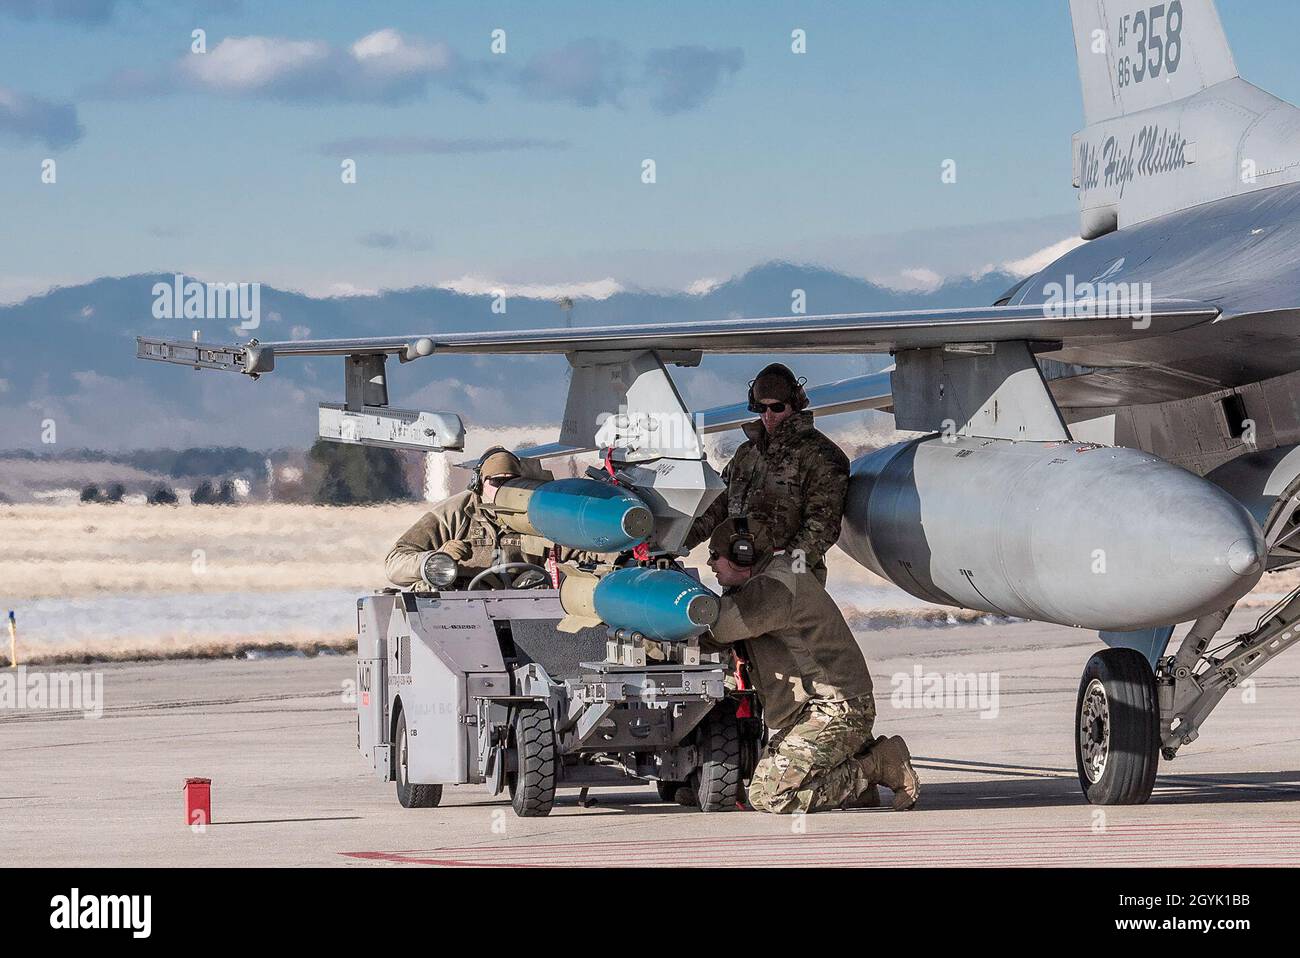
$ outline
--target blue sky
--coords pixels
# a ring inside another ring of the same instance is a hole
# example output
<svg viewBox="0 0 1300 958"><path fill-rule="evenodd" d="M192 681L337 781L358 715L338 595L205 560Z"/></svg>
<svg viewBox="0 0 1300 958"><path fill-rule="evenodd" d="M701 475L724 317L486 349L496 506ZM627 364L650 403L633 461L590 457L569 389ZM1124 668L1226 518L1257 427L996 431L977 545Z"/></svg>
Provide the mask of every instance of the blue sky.
<svg viewBox="0 0 1300 958"><path fill-rule="evenodd" d="M599 290L613 287L686 288L776 257L815 263L900 286L926 283L1032 254L1071 235L1075 205L1068 143L1083 121L1066 0L644 3L487 2L257 3L232 0L0 0L0 301L97 276L180 269L210 280L262 282L317 293L424 285ZM1220 0L1220 12L1244 77L1289 100L1300 101L1292 48L1300 13L1294 0ZM807 54L791 53L791 30L806 30ZM357 183L341 183L342 159L357 161ZM193 29L206 30L207 53L190 53ZM40 183L44 159L57 162L57 184ZM957 183L940 182L945 159L957 161ZM656 161L657 183L640 182L645 158ZM506 30L506 53L490 52L494 29Z"/></svg>

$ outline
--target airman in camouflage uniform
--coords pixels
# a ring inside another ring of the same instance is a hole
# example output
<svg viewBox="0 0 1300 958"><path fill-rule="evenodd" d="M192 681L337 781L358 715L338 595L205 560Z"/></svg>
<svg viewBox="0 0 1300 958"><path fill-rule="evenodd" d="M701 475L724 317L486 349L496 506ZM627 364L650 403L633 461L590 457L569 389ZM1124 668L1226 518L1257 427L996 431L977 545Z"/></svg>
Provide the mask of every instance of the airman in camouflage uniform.
<svg viewBox="0 0 1300 958"><path fill-rule="evenodd" d="M526 562L543 565L548 549L555 549L558 562L599 557L567 548L553 546L545 540L520 534L500 524L490 509L497 485L522 474L522 465L517 457L503 449L493 449L485 455L477 468L478 492L473 488L452 496L436 505L401 536L386 558L385 569L388 580L400 587L416 586L417 591L438 591L427 582L426 563L434 553L450 555L459 565L462 578L470 578L495 565L511 562Z"/></svg>
<svg viewBox="0 0 1300 958"><path fill-rule="evenodd" d="M801 384L786 366L772 363L757 376L750 388L750 408L761 413L760 418L742 427L748 441L741 445L721 474L727 488L694 524L685 544L688 550L708 538L717 524L728 517L748 516L768 526L777 550L788 552L824 585L826 578L825 554L839 538L849 479L849 460L842 450L816 428Z"/></svg>
<svg viewBox="0 0 1300 958"><path fill-rule="evenodd" d="M895 810L913 808L919 796L919 782L902 738L875 738L872 731L875 715L872 682L863 654L833 599L813 576L797 573L790 555L774 554L765 527L751 520L728 519L718 526L710 540L710 564L724 588L720 616L709 637L712 642L738 648L749 667L749 679L762 705L764 721L774 731L750 779L748 801L757 810L786 813L879 805L878 784L892 789ZM746 536L746 524L750 548L736 548L736 541Z"/></svg>

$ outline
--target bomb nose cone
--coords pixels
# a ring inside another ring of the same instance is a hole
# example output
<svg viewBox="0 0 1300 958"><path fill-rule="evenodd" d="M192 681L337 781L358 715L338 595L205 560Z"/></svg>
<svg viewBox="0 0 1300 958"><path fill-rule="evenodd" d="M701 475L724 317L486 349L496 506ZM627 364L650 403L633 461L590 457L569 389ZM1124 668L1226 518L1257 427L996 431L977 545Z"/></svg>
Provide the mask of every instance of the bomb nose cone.
<svg viewBox="0 0 1300 958"><path fill-rule="evenodd" d="M629 509L622 518L622 530L630 539L641 540L648 538L653 531L654 525L654 519L649 509L642 506L637 506Z"/></svg>
<svg viewBox="0 0 1300 958"><path fill-rule="evenodd" d="M710 627L715 624L720 613L720 604L718 598L711 594L700 594L693 597L689 602L687 608L687 616L690 622L696 625Z"/></svg>
<svg viewBox="0 0 1300 958"><path fill-rule="evenodd" d="M1263 543L1253 538L1240 538L1230 546L1227 555L1227 565L1232 572L1239 576L1252 575L1261 568L1263 561Z"/></svg>

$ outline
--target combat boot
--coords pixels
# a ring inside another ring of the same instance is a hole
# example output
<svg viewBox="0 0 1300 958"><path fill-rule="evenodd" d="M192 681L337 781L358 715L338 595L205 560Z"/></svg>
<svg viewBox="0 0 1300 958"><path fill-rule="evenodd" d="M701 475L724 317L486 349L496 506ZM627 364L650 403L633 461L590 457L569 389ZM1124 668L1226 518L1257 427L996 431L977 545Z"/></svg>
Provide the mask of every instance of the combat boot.
<svg viewBox="0 0 1300 958"><path fill-rule="evenodd" d="M867 808L872 809L881 807L883 804L877 784L872 784L858 798L845 800L839 807L844 810Z"/></svg>
<svg viewBox="0 0 1300 958"><path fill-rule="evenodd" d="M877 783L878 778L871 778L871 784L856 798L847 799L838 806L841 810L857 809L873 809L882 807L883 803ZM854 758L860 760L876 745L877 741L885 740L881 739L868 739L855 753Z"/></svg>
<svg viewBox="0 0 1300 958"><path fill-rule="evenodd" d="M904 740L899 735L888 738L882 737L859 759L869 779L890 788L893 793L893 810L904 811L913 808L919 799L920 789L919 779L911 763L910 753Z"/></svg>

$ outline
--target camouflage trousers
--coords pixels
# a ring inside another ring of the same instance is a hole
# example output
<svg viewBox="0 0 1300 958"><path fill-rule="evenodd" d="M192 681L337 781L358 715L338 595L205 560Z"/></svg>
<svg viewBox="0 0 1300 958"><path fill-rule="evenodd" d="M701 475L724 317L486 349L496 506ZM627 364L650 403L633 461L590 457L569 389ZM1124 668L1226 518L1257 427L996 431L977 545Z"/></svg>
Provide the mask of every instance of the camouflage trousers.
<svg viewBox="0 0 1300 958"><path fill-rule="evenodd" d="M863 747L874 741L872 730L875 714L874 697L867 695L847 702L809 701L793 725L773 735L755 769L748 790L749 801L756 810L782 814L833 809L860 799L873 784L857 757Z"/></svg>

